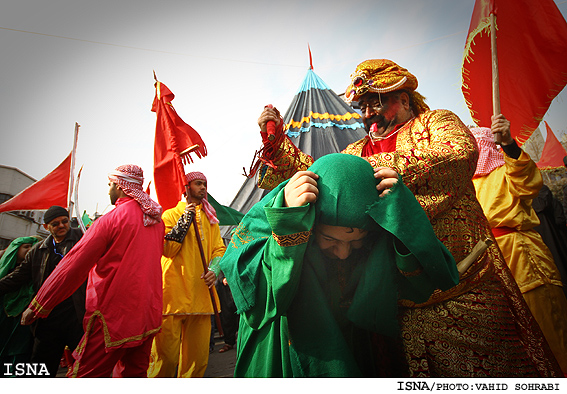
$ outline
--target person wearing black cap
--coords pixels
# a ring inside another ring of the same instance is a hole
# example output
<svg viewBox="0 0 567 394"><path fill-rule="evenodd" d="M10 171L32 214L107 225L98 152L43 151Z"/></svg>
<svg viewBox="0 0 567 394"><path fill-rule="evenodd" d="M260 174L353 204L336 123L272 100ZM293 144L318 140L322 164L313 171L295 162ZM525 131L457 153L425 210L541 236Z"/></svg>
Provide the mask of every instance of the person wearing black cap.
<svg viewBox="0 0 567 394"><path fill-rule="evenodd" d="M37 293L40 287L62 259L80 239L82 235L81 229L71 228L69 214L65 208L58 206L51 206L44 214L44 227L50 234L44 241L36 243L30 250L22 264L8 275L0 280L0 297L8 293L19 290L22 286L31 282L34 292ZM31 363L44 364L48 371L50 377L55 377L66 345L72 350L77 346L83 334L82 321L85 310L85 294L86 284L83 284L75 293L56 308L47 319L41 319L32 326L32 332L34 339L31 359Z"/></svg>

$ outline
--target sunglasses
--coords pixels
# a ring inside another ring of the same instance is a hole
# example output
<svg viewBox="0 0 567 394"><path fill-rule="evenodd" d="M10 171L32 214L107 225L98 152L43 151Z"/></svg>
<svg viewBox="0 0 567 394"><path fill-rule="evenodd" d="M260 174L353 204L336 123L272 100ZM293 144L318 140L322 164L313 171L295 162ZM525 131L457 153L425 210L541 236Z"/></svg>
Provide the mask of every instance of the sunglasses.
<svg viewBox="0 0 567 394"><path fill-rule="evenodd" d="M53 221L48 224L49 226L53 227L57 227L61 224L65 225L69 223L69 219L64 219L61 221Z"/></svg>

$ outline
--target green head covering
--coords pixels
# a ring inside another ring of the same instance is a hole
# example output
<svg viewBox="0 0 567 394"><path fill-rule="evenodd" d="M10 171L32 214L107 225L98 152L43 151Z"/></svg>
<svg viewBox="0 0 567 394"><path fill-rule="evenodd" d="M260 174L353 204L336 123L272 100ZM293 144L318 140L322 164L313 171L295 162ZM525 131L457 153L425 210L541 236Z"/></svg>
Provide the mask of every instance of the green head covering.
<svg viewBox="0 0 567 394"><path fill-rule="evenodd" d="M350 346L351 340L368 337L366 330L393 337L399 336L398 299L425 303L436 289L446 290L459 282L454 259L436 236L424 211L410 190L399 180L383 198L378 195L373 167L362 158L344 154L330 154L319 159L308 169L318 175L317 184L319 191L317 201L301 207L285 207L285 182L277 186L245 215L235 232L220 265L230 284L234 301L241 315L242 349L237 362L237 370L251 359L256 363L278 364L279 360L265 360L263 355L280 354L288 351L293 376L361 376L361 371ZM337 278L330 261L319 248L314 237L307 239L310 230L319 223L335 226L368 229L368 257L354 261L350 277L345 277L345 311L338 312L336 307L340 295L336 291ZM290 261L300 274L278 283L288 273ZM276 238L282 236L299 241L281 246ZM251 356L247 351L252 348L263 356ZM281 361L283 369L287 368L287 361ZM405 248L401 251L397 248L401 242ZM282 342L278 348L278 337Z"/></svg>
<svg viewBox="0 0 567 394"><path fill-rule="evenodd" d="M378 227L375 221L368 215L367 210L379 197L374 176L374 171L371 165L365 160L357 156L336 153L324 156L317 160L309 169L320 176L318 182L319 194L315 205L316 217L316 222L328 225L358 228L368 230L376 230Z"/></svg>
<svg viewBox="0 0 567 394"><path fill-rule="evenodd" d="M318 223L378 231L371 235L375 241L367 261L361 263L363 272L348 313L349 319L362 328L392 336L397 334L397 300L401 298L418 303L424 303L435 289L446 290L458 283L458 274L454 259L444 245L438 240L424 211L411 192L400 179L386 196L378 197L373 167L365 160L356 156L338 153L324 156L317 160L309 169L318 175L317 185L319 190L317 201L307 207L315 214L306 216L310 222L309 229ZM258 276L261 271L264 247L268 239L272 238L272 230L264 211L281 199L287 181L281 183L250 210L242 220L220 264L223 271L230 280L234 299L240 313L249 309L255 304L258 290ZM401 256L395 249L395 240L401 242L407 255ZM405 272L420 271L419 275L407 277L402 274L401 266ZM282 210L295 208L277 208Z"/></svg>
<svg viewBox="0 0 567 394"><path fill-rule="evenodd" d="M16 316L22 313L32 299L33 295L32 282L23 286L19 290L6 294L3 298L3 308L8 316ZM30 244L34 245L39 239L35 237L18 237L8 247L0 259L0 278L3 278L15 268L17 263L17 254L19 247L25 244Z"/></svg>

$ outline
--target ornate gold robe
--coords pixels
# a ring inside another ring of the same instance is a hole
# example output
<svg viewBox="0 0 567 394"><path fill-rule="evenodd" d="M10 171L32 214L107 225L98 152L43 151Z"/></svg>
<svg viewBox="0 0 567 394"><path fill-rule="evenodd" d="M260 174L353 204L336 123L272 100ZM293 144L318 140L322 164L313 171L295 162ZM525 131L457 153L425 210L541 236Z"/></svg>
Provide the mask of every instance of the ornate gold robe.
<svg viewBox="0 0 567 394"><path fill-rule="evenodd" d="M405 355L412 377L440 376L447 377L503 377L562 376L561 371L540 329L529 310L497 246L494 244L461 275L459 284L447 291L436 291L423 305L401 300L400 324ZM456 115L446 110L435 110L423 113L408 121L398 132L395 151L376 154L365 158L375 167L383 166L396 170L427 214L437 236L449 250L457 262L465 258L479 241L487 238L494 239L481 207L476 198L472 180L478 157L478 150L473 135ZM258 183L260 187L271 189L298 171L307 169L314 161L311 157L296 150L287 138L276 154L277 170L265 166L260 173ZM362 156L363 147L370 141L368 136L346 147L343 153Z"/></svg>

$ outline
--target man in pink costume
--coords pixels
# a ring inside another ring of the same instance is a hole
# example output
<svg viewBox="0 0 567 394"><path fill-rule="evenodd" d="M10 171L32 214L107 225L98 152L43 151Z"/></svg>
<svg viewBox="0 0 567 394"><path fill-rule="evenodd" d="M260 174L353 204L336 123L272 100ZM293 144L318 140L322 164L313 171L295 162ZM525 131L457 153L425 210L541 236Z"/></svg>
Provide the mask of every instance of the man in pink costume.
<svg viewBox="0 0 567 394"><path fill-rule="evenodd" d="M22 324L30 324L38 318L46 318L54 307L73 293L88 276L85 317L83 322L85 333L74 354L76 361L70 373L70 377L130 377L145 377L148 365L153 336L159 331L161 323L162 295L161 268L160 261L163 249L164 224L161 220L162 208L143 191L143 170L136 165L124 165L109 173L109 192L111 203L117 207L93 223L81 240L65 257L46 281L22 317Z"/></svg>

